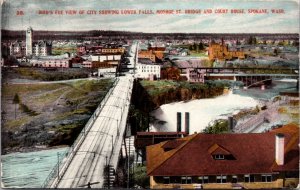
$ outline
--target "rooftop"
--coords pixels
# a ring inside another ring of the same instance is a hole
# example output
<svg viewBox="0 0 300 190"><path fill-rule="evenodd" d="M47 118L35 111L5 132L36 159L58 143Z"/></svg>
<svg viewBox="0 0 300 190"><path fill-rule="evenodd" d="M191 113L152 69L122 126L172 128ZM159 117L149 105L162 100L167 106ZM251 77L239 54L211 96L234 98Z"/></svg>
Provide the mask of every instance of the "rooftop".
<svg viewBox="0 0 300 190"><path fill-rule="evenodd" d="M187 175L191 176L208 175L218 175L246 174L273 173L279 171L299 171L299 150L298 146L299 136L298 132L299 128L296 124L291 124L279 129L265 133L255 134L257 133L245 134L196 134L183 138L175 140L162 142L158 144L147 147L147 174L154 176L182 176ZM283 166L278 166L275 161L275 135L278 133L284 133L285 137L285 162ZM228 155L230 159L219 160L215 160L213 155L218 154Z"/></svg>
<svg viewBox="0 0 300 190"><path fill-rule="evenodd" d="M156 63L155 63L151 60L148 58L138 58L138 62L139 64L150 65L160 65Z"/></svg>

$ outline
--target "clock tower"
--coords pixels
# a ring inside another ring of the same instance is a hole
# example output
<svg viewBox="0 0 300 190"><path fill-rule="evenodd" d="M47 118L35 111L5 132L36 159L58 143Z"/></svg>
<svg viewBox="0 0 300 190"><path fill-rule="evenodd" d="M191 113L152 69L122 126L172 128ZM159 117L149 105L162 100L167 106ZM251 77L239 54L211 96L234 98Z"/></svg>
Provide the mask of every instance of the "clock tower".
<svg viewBox="0 0 300 190"><path fill-rule="evenodd" d="M28 27L26 31L26 56L28 56L32 55L32 44L33 38L32 40L33 36L33 31L31 27Z"/></svg>

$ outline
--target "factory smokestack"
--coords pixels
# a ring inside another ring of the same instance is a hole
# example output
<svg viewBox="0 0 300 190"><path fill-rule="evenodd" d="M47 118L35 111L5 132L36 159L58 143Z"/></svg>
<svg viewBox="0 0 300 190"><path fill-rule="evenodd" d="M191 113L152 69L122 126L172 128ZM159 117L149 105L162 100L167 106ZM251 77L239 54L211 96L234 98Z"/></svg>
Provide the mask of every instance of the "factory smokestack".
<svg viewBox="0 0 300 190"><path fill-rule="evenodd" d="M233 131L235 124L233 117L234 116L229 116L228 119L228 129L229 131Z"/></svg>
<svg viewBox="0 0 300 190"><path fill-rule="evenodd" d="M190 113L189 112L185 112L185 131L187 135L190 133Z"/></svg>
<svg viewBox="0 0 300 190"><path fill-rule="evenodd" d="M177 112L177 132L181 132L181 112Z"/></svg>

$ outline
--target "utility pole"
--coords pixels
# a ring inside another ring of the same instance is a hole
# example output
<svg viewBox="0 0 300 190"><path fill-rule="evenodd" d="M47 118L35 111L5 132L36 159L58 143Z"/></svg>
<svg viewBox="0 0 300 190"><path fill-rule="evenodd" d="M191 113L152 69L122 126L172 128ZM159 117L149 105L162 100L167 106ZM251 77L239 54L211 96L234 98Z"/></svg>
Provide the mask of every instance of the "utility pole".
<svg viewBox="0 0 300 190"><path fill-rule="evenodd" d="M109 165L106 166L107 170L107 177L108 181L107 179L108 186L107 184L108 189L110 189L110 169Z"/></svg>
<svg viewBox="0 0 300 190"><path fill-rule="evenodd" d="M129 188L130 178L130 138L127 139L129 139L128 142L129 140L128 144L129 148L128 146L129 153L128 151L128 161L127 168L128 166L127 177L127 188Z"/></svg>

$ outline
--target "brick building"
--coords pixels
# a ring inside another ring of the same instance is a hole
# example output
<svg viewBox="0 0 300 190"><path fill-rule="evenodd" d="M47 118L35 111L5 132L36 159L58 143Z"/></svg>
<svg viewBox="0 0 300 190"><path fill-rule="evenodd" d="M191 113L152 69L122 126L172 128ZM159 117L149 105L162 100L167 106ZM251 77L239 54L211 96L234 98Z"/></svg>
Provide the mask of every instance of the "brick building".
<svg viewBox="0 0 300 190"><path fill-rule="evenodd" d="M138 58L147 58L154 62L156 62L160 61L164 58L164 54L165 48L163 47L149 47L148 50L140 50L138 53Z"/></svg>
<svg viewBox="0 0 300 190"><path fill-rule="evenodd" d="M220 61L230 60L235 59L244 59L245 57L245 55L243 51L238 51L240 50L233 51L229 50L228 46L224 44L223 40L222 39L222 44L212 43L209 46L208 54L209 58L209 60L216 60L216 59Z"/></svg>

